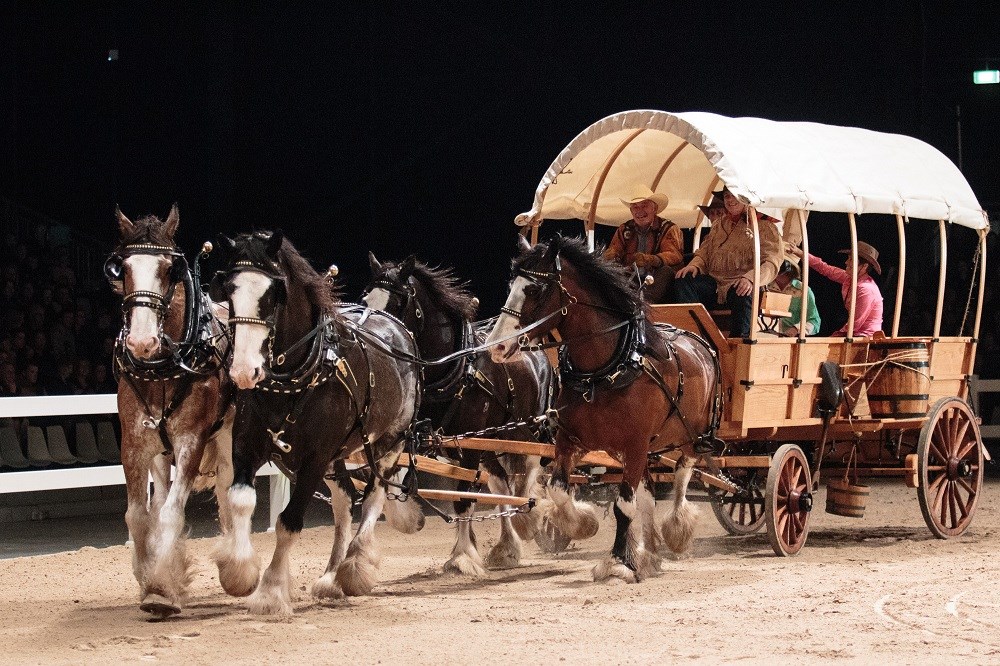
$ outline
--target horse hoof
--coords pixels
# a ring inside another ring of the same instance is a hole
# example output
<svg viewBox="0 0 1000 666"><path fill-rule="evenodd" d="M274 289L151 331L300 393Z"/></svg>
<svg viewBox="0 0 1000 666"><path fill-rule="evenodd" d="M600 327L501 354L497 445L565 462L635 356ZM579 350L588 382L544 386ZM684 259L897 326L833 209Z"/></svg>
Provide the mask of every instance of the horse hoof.
<svg viewBox="0 0 1000 666"><path fill-rule="evenodd" d="M636 572L628 567L620 561L616 559L608 559L597 564L592 571L594 582L601 582L611 579L616 579L628 583L635 583L639 582L639 578Z"/></svg>
<svg viewBox="0 0 1000 666"><path fill-rule="evenodd" d="M144 597L140 604L140 610L151 614L155 620L161 620L180 613L181 607L162 596L154 593L150 593Z"/></svg>
<svg viewBox="0 0 1000 666"><path fill-rule="evenodd" d="M454 556L446 562L443 568L445 572L474 577L481 577L485 575L485 570L481 562L466 553L462 553Z"/></svg>
<svg viewBox="0 0 1000 666"><path fill-rule="evenodd" d="M543 553L557 554L565 551L571 542L571 539L560 531L556 526L546 519L542 523L542 527L535 536L535 542Z"/></svg>
<svg viewBox="0 0 1000 666"><path fill-rule="evenodd" d="M486 567L492 570L499 570L516 568L519 565L521 557L521 550L519 545L501 542L494 546L488 554L485 563Z"/></svg>

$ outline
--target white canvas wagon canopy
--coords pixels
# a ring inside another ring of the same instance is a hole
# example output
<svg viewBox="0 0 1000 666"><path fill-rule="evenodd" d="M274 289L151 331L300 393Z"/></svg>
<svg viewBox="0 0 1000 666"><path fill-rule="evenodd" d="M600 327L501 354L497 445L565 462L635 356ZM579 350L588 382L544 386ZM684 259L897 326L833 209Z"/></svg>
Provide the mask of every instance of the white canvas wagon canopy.
<svg viewBox="0 0 1000 666"><path fill-rule="evenodd" d="M695 227L701 214L696 205L708 203L712 192L723 184L754 207L766 211L791 209L862 214L879 213L951 222L975 229L988 228L988 218L962 174L946 156L930 145L911 137L856 128L804 122L779 122L756 118L732 118L705 112L670 113L653 110L633 110L608 116L585 129L562 151L548 169L537 188L532 209L516 217L517 225L533 224L545 219L583 219L591 230L596 223L617 226L629 219L629 210L619 199L638 182L671 198L663 216L684 227Z"/></svg>

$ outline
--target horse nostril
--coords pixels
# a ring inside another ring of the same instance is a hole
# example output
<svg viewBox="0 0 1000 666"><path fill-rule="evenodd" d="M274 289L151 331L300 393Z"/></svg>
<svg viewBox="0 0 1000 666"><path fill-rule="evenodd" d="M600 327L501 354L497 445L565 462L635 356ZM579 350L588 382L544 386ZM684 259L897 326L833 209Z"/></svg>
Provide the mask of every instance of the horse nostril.
<svg viewBox="0 0 1000 666"><path fill-rule="evenodd" d="M261 368L258 367L254 369L253 374L253 378L256 382L260 379L261 375Z"/></svg>

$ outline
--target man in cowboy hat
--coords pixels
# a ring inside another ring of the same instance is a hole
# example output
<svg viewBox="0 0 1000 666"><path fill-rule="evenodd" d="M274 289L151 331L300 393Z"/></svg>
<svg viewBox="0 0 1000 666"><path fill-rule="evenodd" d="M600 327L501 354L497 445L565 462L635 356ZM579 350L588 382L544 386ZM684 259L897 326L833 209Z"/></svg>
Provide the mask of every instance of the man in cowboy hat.
<svg viewBox="0 0 1000 666"><path fill-rule="evenodd" d="M798 264L786 259L782 264L776 277L768 289L792 296L788 310L792 316L780 320L779 324L781 333L788 336L798 336L801 317L803 285L800 281L800 272ZM821 323L813 292L809 287L806 302L807 310L805 328L805 336L818 334Z"/></svg>
<svg viewBox="0 0 1000 666"><path fill-rule="evenodd" d="M711 309L725 303L732 311L729 334L733 337L746 337L750 332L754 271L754 241L747 204L725 189L714 193L710 206L699 206L713 224L708 234L690 262L676 274L675 289L677 303L701 302ZM760 284L765 285L773 280L783 259L780 235L774 218L758 213L757 217L760 240Z"/></svg>
<svg viewBox="0 0 1000 666"><path fill-rule="evenodd" d="M871 337L876 331L881 331L883 322L883 298L877 284L870 274L871 270L880 275L881 270L878 260L878 251L868 243L859 241L857 245L858 264L857 269L857 295L853 335L857 337ZM845 270L832 266L812 255L808 256L810 269L840 284L845 308L850 312L850 296L852 273L852 260L850 248L838 252L846 255ZM803 257L802 249L789 246L788 251L798 257ZM831 336L847 336L847 324L846 324Z"/></svg>
<svg viewBox="0 0 1000 666"><path fill-rule="evenodd" d="M658 215L667 206L668 198L665 194L652 192L651 188L637 184L621 202L630 208L632 219L619 226L603 256L608 260L627 266L635 265L639 269L641 276L652 275L655 281L646 291L646 300L653 303L662 302L668 293L676 267L683 263L682 235L678 226Z"/></svg>

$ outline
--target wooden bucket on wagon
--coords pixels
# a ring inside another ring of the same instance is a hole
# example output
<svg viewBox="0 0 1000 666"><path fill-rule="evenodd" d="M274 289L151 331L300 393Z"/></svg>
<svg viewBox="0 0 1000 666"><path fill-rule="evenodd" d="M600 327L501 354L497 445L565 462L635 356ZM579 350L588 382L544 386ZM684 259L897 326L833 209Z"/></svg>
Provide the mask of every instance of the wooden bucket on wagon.
<svg viewBox="0 0 1000 666"><path fill-rule="evenodd" d="M930 383L929 374L929 350L926 342L910 342L887 341L869 343L869 363L876 363L867 374L869 378L867 399L872 418L921 418L927 415Z"/></svg>

